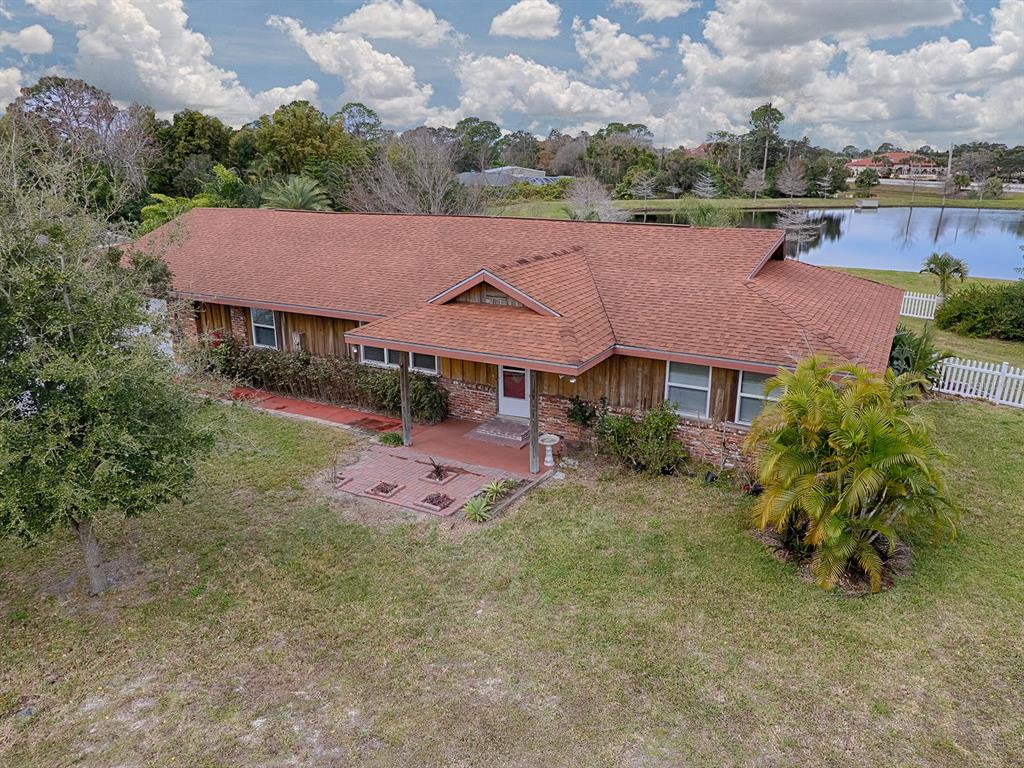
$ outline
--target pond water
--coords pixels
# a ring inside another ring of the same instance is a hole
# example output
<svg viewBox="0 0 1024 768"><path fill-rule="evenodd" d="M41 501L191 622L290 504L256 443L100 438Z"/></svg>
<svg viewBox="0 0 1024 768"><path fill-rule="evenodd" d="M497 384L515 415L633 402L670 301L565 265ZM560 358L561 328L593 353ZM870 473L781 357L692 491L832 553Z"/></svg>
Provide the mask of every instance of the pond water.
<svg viewBox="0 0 1024 768"><path fill-rule="evenodd" d="M788 237L787 253L813 264L907 271L918 271L923 260L933 252L948 252L966 262L972 276L1013 279L1019 276L1014 270L1023 264L1020 246L1024 245L1024 211L991 210L958 208L894 207L873 210L841 209L807 211L806 240L798 244L795 237ZM774 211L748 211L743 214L742 227L775 227L779 214Z"/></svg>

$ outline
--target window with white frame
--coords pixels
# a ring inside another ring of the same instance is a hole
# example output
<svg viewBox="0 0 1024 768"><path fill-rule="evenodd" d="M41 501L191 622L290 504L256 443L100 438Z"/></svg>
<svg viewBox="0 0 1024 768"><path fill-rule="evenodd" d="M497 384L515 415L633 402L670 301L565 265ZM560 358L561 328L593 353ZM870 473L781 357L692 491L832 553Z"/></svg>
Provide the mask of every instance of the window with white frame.
<svg viewBox="0 0 1024 768"><path fill-rule="evenodd" d="M703 418L708 416L709 409L711 378L711 367L685 363L669 362L666 377L665 399L671 403L680 414Z"/></svg>
<svg viewBox="0 0 1024 768"><path fill-rule="evenodd" d="M360 360L369 365L375 365L383 367L396 367L400 365L402 352L377 346L361 345ZM438 360L436 356L418 353L412 353L411 360L411 369L418 372L434 374L438 372Z"/></svg>
<svg viewBox="0 0 1024 768"><path fill-rule="evenodd" d="M278 334L276 326L276 316L272 310L253 308L250 310L253 339L253 345L259 347L278 348Z"/></svg>
<svg viewBox="0 0 1024 768"><path fill-rule="evenodd" d="M770 395L765 393L765 384L773 375L741 371L737 398L736 421L741 424L749 425L761 413L767 401L774 401L778 399L778 390Z"/></svg>

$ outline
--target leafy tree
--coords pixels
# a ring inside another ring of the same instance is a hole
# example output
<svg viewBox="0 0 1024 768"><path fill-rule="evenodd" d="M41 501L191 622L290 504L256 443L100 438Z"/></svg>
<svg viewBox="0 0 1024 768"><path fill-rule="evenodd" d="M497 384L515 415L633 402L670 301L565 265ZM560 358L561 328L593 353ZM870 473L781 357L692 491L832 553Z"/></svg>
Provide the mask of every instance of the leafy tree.
<svg viewBox="0 0 1024 768"><path fill-rule="evenodd" d="M205 158L205 172L216 163L222 163L228 160L232 131L216 117L208 116L196 110L186 109L175 114L170 122L159 121L156 126L156 144L160 155L151 175L151 191L184 194L194 194L198 188L181 186L179 171L195 157Z"/></svg>
<svg viewBox="0 0 1024 768"><path fill-rule="evenodd" d="M768 166L774 164L775 158L781 155L784 143L779 135L779 129L785 118L782 112L769 102L758 107L751 112L749 121L751 128L750 136L752 145L757 148L757 152L761 157L761 170L767 176Z"/></svg>
<svg viewBox="0 0 1024 768"><path fill-rule="evenodd" d="M265 208L314 211L325 211L330 210L330 200L326 193L316 180L301 175L290 175L283 178L274 178L264 191L262 197L263 202L261 207Z"/></svg>
<svg viewBox="0 0 1024 768"><path fill-rule="evenodd" d="M254 164L260 155L254 131L248 128L243 128L233 134L230 141L228 159L228 166L235 168L244 173Z"/></svg>
<svg viewBox="0 0 1024 768"><path fill-rule="evenodd" d="M191 196L199 193L203 187L213 176L213 160L208 154L189 155L177 170L172 180L171 187L177 194Z"/></svg>
<svg viewBox="0 0 1024 768"><path fill-rule="evenodd" d="M876 154L888 153L891 152L898 151L898 148L889 142L884 142L880 144L876 150Z"/></svg>
<svg viewBox="0 0 1024 768"><path fill-rule="evenodd" d="M527 131L520 130L503 135L497 142L496 147L499 164L534 168L538 167L539 143L534 135Z"/></svg>
<svg viewBox="0 0 1024 768"><path fill-rule="evenodd" d="M349 102L330 118L333 123L340 124L345 132L359 140L373 144L381 143L388 136L388 131L384 129L378 114L374 110L359 102Z"/></svg>
<svg viewBox="0 0 1024 768"><path fill-rule="evenodd" d="M166 266L151 253L102 248L110 236L110 211L84 205L77 193L80 169L58 143L25 142L25 135L6 125L0 141L0 361L0 534L32 543L51 531L72 528L81 544L92 594L102 592L107 582L93 521L112 514L135 517L183 494L190 483L195 462L210 445L208 402L193 394L170 359L158 350L153 337L139 332L140 327L161 325L146 309L145 292L159 292L168 280Z"/></svg>
<svg viewBox="0 0 1024 768"><path fill-rule="evenodd" d="M255 145L261 155L272 155L279 160L275 172L289 174L299 174L310 160L326 156L329 152L331 140L331 126L326 116L307 101L295 101L280 107L270 116L262 116L255 131Z"/></svg>
<svg viewBox="0 0 1024 768"><path fill-rule="evenodd" d="M173 197L154 192L150 197L153 202L141 208L141 223L136 234L140 236L154 230L195 207L191 198L185 197Z"/></svg>
<svg viewBox="0 0 1024 768"><path fill-rule="evenodd" d="M856 188L865 192L869 191L874 187L880 185L880 179L877 171L873 168L865 168L856 176L855 184Z"/></svg>
<svg viewBox="0 0 1024 768"><path fill-rule="evenodd" d="M1002 180L998 177L994 176L987 179L979 188L979 198L986 196L993 198L999 198L1003 193L1004 186Z"/></svg>
<svg viewBox="0 0 1024 768"><path fill-rule="evenodd" d="M874 593L881 589L887 561L903 537L926 530L952 537L955 533L955 514L945 495L938 450L934 446L926 423L907 404L920 393L917 377L910 374L877 376L858 366L838 366L822 356L812 356L799 362L794 372L784 370L765 384L768 391L782 389L779 401L768 404L751 429L747 445L757 451L759 479L765 490L756 504L755 517L761 528L774 527L793 552L810 555L811 570L819 586L830 590L846 575L864 575Z"/></svg>
<svg viewBox="0 0 1024 768"><path fill-rule="evenodd" d="M455 137L460 147L460 152L456 160L456 170L460 172L467 171L481 171L492 166L497 152L497 145L501 135L501 129L496 123L469 116L458 122L454 130Z"/></svg>
<svg viewBox="0 0 1024 768"><path fill-rule="evenodd" d="M968 268L966 262L953 256L947 252L939 253L933 252L923 263L920 273L927 273L935 275L938 279L940 295L947 297L951 283L955 279L962 283L968 275Z"/></svg>

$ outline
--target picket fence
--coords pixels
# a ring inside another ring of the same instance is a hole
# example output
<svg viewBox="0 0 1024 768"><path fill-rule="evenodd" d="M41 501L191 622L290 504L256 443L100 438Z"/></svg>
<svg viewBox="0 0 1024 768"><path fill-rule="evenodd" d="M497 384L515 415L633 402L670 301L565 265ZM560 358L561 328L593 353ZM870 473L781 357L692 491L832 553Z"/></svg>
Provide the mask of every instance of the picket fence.
<svg viewBox="0 0 1024 768"><path fill-rule="evenodd" d="M985 399L997 404L1024 408L1024 369L1010 366L1006 363L991 363L955 358L947 358L942 364L939 380L935 387L936 391L968 398Z"/></svg>
<svg viewBox="0 0 1024 768"><path fill-rule="evenodd" d="M929 320L934 318L938 306L941 301L941 296L932 294L918 293L909 291L905 291L901 311L901 315L915 318L919 318Z"/></svg>

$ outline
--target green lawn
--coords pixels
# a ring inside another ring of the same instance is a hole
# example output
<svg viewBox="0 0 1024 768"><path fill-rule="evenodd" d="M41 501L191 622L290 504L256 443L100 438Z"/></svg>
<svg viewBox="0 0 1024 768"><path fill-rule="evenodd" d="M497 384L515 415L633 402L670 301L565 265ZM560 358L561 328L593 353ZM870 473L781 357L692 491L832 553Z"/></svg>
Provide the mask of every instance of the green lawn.
<svg viewBox="0 0 1024 768"><path fill-rule="evenodd" d="M791 199L773 198L720 198L704 201L721 207L747 209L761 208L772 209L787 206L802 208L842 208L855 207L856 201L865 196L852 191L839 198L795 198ZM920 191L914 196L900 188L879 187L874 190L871 196L878 199L881 207L908 206L938 207L944 204L941 195L931 192ZM494 207L493 212L498 215L518 217L553 218L567 218L565 201L530 201ZM947 207L971 208L986 208L1020 210L1024 209L1024 194L1013 193L994 200L958 199L948 199L944 202ZM652 213L671 213L680 202L675 199L647 200L648 209ZM643 211L644 200L618 200L615 205L634 212Z"/></svg>
<svg viewBox="0 0 1024 768"><path fill-rule="evenodd" d="M98 600L87 600L65 582L80 565L71 535L56 535L31 550L0 543L0 764L7 766L393 766L470 765L621 766L742 765L785 766L1010 766L1024 763L1024 451L1024 413L979 404L938 402L924 406L949 457L951 490L966 511L955 544L916 547L912 573L888 593L854 599L827 594L800 579L793 566L774 560L749 533L750 500L686 477L650 481L619 474L543 486L507 517L477 531L456 534L436 522L368 527L353 521L352 508L318 499L302 479L349 448L352 433L231 409L233 433L205 468L191 501L136 521L103 523L100 533L125 580Z"/></svg>

